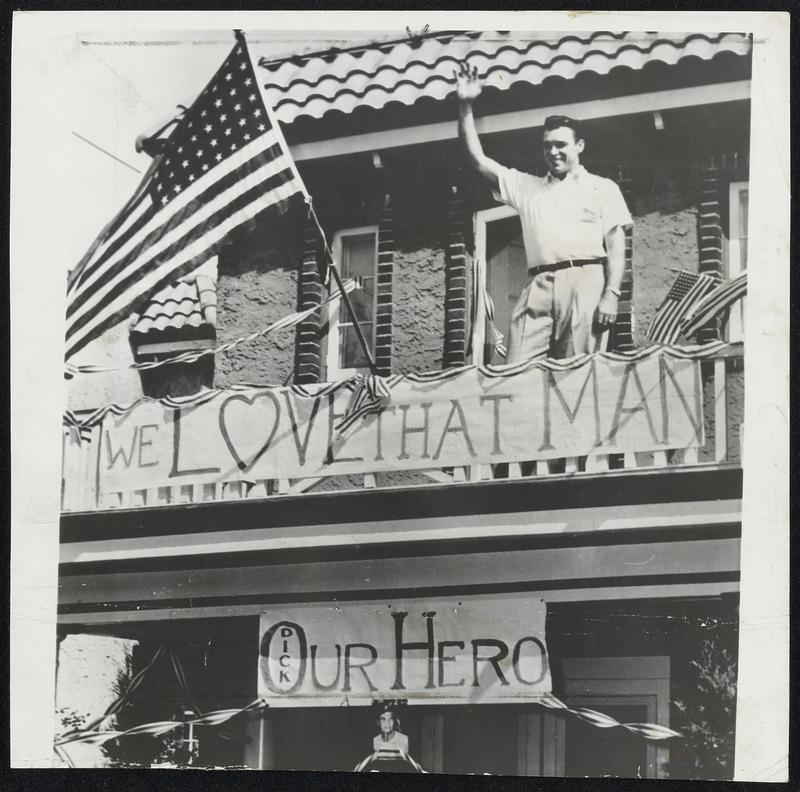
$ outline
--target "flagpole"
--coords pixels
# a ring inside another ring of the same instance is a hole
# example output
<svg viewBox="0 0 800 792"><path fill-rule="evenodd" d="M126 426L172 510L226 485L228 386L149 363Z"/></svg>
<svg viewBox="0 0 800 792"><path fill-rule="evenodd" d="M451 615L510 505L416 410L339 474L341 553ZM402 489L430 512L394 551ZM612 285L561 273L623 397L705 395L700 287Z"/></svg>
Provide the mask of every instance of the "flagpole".
<svg viewBox="0 0 800 792"><path fill-rule="evenodd" d="M314 209L311 197L293 161L280 124L274 114L273 109L263 94L261 82L257 80L258 87L262 94L263 104L275 133L288 157L295 179L302 187L302 193L308 208L309 215L313 220L322 240L330 269L358 339L367 359L370 371L373 375L377 375L377 367L351 303L348 294L344 291L343 284L325 234ZM234 34L237 41L244 46L254 72L257 75L254 63L250 54L245 35L242 29L234 29Z"/></svg>

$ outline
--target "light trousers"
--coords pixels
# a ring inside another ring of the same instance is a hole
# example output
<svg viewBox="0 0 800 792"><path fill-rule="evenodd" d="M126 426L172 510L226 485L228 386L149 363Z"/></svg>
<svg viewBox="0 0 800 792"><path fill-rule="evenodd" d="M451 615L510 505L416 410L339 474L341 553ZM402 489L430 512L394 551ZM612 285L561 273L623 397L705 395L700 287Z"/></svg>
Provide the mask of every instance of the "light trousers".
<svg viewBox="0 0 800 792"><path fill-rule="evenodd" d="M535 357L567 358L579 354L599 351L602 334L596 331L595 313L604 289L605 277L603 264L593 264L580 267L571 267L552 272L540 273L529 280L512 312L510 325L508 353L506 363L516 363Z"/></svg>

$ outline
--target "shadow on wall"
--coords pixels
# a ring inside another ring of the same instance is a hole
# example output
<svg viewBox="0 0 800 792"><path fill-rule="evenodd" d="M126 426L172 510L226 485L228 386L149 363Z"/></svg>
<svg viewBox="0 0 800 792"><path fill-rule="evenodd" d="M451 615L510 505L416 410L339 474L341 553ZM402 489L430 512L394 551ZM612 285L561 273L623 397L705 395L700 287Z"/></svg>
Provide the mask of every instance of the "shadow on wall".
<svg viewBox="0 0 800 792"><path fill-rule="evenodd" d="M217 340L221 344L258 331L296 310L298 268L302 253L304 218L303 206L294 202L280 215L265 213L247 228L242 229L231 235L230 244L219 254ZM292 375L295 332L292 327L242 345L231 352L217 356L214 384L218 388L243 383L281 385Z"/></svg>

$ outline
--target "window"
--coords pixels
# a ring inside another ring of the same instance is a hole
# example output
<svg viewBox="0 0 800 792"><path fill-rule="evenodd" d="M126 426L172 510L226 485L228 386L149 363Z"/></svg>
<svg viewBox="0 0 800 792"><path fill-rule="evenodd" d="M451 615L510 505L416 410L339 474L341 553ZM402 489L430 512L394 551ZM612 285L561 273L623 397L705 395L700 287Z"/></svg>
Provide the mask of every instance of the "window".
<svg viewBox="0 0 800 792"><path fill-rule="evenodd" d="M377 243L378 231L377 226L341 230L334 237L332 251L343 278L360 278L362 287L350 294L350 300L371 353L374 354L375 338ZM345 306L340 302L329 311L329 326L327 356L327 378L331 380L334 375L346 375L368 367L368 362Z"/></svg>
<svg viewBox="0 0 800 792"><path fill-rule="evenodd" d="M738 275L747 268L748 215L749 203L749 185L747 181L731 182L729 189L729 228L728 251L728 277L732 278ZM740 300L732 306L728 323L728 340L732 342L743 341L744 329L743 302Z"/></svg>
<svg viewBox="0 0 800 792"><path fill-rule="evenodd" d="M184 352L214 349L216 342L217 287L216 278L216 259L196 274L167 286L153 296L142 312L133 316L129 338L135 361L150 362L170 359ZM192 362L175 363L139 371L143 394L153 398L158 398L190 395L214 386L214 354L207 354Z"/></svg>

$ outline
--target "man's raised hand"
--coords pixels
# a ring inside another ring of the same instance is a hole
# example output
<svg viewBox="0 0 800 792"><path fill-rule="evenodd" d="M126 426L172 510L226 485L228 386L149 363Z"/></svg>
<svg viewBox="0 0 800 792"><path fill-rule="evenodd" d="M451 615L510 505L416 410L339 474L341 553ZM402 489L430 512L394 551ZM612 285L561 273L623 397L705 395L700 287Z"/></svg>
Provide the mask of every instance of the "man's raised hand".
<svg viewBox="0 0 800 792"><path fill-rule="evenodd" d="M477 67L471 67L466 61L462 61L459 65L459 69L454 72L456 81L457 95L460 102L470 103L476 99L482 91L482 86L478 78L478 72Z"/></svg>
<svg viewBox="0 0 800 792"><path fill-rule="evenodd" d="M492 159L485 155L478 135L473 114L473 100L481 94L482 86L478 78L478 72L476 67L472 67L463 60L459 65L459 69L454 71L458 100L458 123L459 137L465 148L471 166L476 169L481 176L488 180L493 190L499 190L499 175L502 167Z"/></svg>

